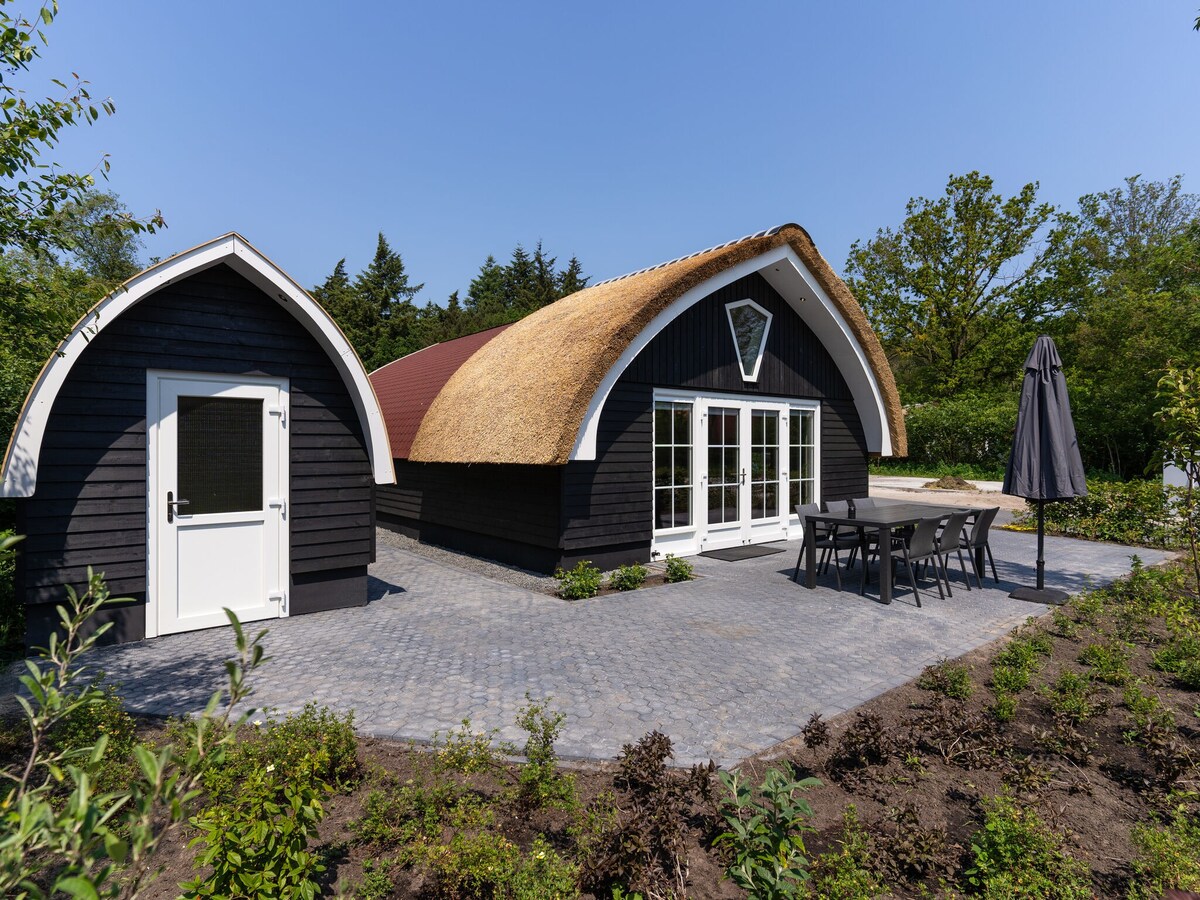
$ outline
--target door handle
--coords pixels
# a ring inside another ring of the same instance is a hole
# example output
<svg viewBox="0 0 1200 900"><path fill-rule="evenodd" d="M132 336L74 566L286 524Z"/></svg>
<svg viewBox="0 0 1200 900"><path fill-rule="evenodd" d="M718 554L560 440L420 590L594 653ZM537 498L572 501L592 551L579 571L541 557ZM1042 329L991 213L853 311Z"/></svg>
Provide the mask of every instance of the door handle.
<svg viewBox="0 0 1200 900"><path fill-rule="evenodd" d="M178 507L190 505L190 501L184 500L173 500L173 492L168 491L166 498L167 522L172 523L177 512Z"/></svg>
<svg viewBox="0 0 1200 900"><path fill-rule="evenodd" d="M743 485L745 484L746 476L746 471L744 467L740 474L740 484Z"/></svg>

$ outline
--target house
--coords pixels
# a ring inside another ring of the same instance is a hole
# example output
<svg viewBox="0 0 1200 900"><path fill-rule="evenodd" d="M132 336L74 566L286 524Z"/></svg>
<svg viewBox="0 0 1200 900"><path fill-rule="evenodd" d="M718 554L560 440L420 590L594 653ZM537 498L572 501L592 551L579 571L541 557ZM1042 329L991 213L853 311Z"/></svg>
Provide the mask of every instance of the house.
<svg viewBox="0 0 1200 900"><path fill-rule="evenodd" d="M88 566L104 574L113 596L128 598L101 611L100 619L113 622L112 639L126 641L225 624L224 606L246 620L260 620L367 602L367 567L374 555L373 485L393 483L392 456L380 410L366 372L342 332L308 294L241 236L228 234L150 267L103 300L79 322L44 368L27 398L4 457L0 494L17 500L17 532L26 535L17 560L16 589L27 605L27 640L41 645L57 622L54 607L65 599L65 585L86 586Z"/></svg>
<svg viewBox="0 0 1200 900"><path fill-rule="evenodd" d="M661 556L785 539L799 535L795 504L867 495L867 457L906 454L906 438L898 394L886 357L862 310L801 227L789 224L587 288L509 325L423 349L372 372L395 457L396 484L376 487L378 524L425 540L546 572L588 558L603 567Z"/></svg>

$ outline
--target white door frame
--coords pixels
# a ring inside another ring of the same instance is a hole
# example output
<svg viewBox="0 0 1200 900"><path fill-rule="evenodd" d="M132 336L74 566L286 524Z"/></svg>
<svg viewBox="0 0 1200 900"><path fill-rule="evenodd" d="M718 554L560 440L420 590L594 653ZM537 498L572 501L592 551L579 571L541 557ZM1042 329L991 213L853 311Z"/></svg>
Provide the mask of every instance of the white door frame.
<svg viewBox="0 0 1200 900"><path fill-rule="evenodd" d="M290 586L289 469L290 392L288 379L276 377L147 369L147 592L145 637L157 637L160 633L160 605L168 588L160 582L164 575L161 557L164 525L166 484L162 483L163 467L160 461L160 428L164 414L161 386L169 383L214 386L272 388L278 390L279 404L265 406L265 416L278 422L279 430L275 448L276 464L270 467L264 459L264 513L279 516L269 534L276 548L274 564L267 567L268 593L277 607L271 618L288 616L288 591ZM271 446L264 443L264 455L271 452Z"/></svg>
<svg viewBox="0 0 1200 900"><path fill-rule="evenodd" d="M652 557L669 553L682 556L725 547L787 539L798 532L799 523L790 504L789 463L789 418L793 409L812 413L815 440L814 465L815 501L820 502L821 401L779 397L655 388L652 402L665 401L689 403L692 407L691 500L692 521L690 525L661 529L652 528ZM736 528L708 524L708 411L711 406L739 409L739 440L742 466L747 470L747 481L740 491L739 519ZM779 517L755 520L750 517L749 482L751 418L756 408L778 412L778 481ZM651 482L653 486L653 435L651 441Z"/></svg>

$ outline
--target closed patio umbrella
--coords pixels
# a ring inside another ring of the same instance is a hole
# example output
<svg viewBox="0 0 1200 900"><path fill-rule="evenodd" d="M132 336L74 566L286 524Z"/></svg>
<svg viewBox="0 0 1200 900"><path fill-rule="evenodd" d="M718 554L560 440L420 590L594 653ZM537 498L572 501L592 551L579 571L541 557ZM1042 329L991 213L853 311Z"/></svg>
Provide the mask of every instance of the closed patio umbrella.
<svg viewBox="0 0 1200 900"><path fill-rule="evenodd" d="M1045 589L1044 580L1044 502L1087 496L1086 481L1072 417L1061 359L1052 338L1044 335L1038 338L1026 362L1013 445L1002 489L1004 493L1036 501L1038 511L1038 547L1036 588L1020 587L1009 595L1014 598L1046 603L1062 604L1068 596L1065 592Z"/></svg>

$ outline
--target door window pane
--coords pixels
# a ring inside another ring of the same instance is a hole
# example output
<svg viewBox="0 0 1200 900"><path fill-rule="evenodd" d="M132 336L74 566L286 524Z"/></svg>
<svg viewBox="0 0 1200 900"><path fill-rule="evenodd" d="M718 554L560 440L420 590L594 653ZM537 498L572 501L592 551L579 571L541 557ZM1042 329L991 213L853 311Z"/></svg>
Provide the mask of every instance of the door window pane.
<svg viewBox="0 0 1200 900"><path fill-rule="evenodd" d="M780 477L778 463L779 413L775 411L752 409L751 458L751 519L761 519L778 516L778 484ZM768 495L773 499L768 504Z"/></svg>
<svg viewBox="0 0 1200 900"><path fill-rule="evenodd" d="M741 478L738 418L739 410L720 407L711 407L708 412L709 422L709 482L707 519L710 524L734 522L739 518L737 510L737 495Z"/></svg>
<svg viewBox="0 0 1200 900"><path fill-rule="evenodd" d="M258 510L263 509L263 401L259 399L194 397L179 396L177 413L177 499L189 503L178 510L182 515L193 515Z"/></svg>

